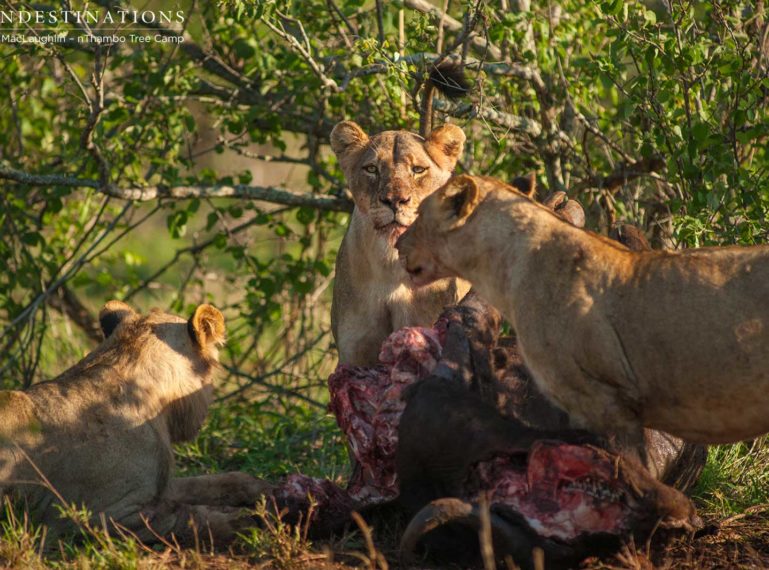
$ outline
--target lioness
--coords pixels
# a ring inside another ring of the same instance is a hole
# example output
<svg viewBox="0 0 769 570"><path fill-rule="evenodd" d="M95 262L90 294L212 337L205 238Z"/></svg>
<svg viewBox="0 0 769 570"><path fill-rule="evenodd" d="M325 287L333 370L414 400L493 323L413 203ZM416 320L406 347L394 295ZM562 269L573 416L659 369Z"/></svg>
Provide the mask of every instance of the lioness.
<svg viewBox="0 0 769 570"><path fill-rule="evenodd" d="M397 258L394 243L416 216L416 209L424 198L449 179L462 150L466 138L460 128L449 124L436 129L426 139L407 131L386 131L370 137L354 122L345 121L336 125L331 134L331 145L339 161L354 199L355 207L337 258L332 307L332 330L339 352L340 364L363 365L376 365L381 344L392 331L408 326L430 326L445 306L457 303L470 288L467 283L451 278L438 280L427 288L415 289Z"/></svg>
<svg viewBox="0 0 769 570"><path fill-rule="evenodd" d="M52 381L40 383L25 391L0 391L0 494L12 494L24 503L35 521L49 526L49 538L75 529L72 521L61 518L58 498L78 508L83 505L93 514L96 525L103 514L107 523L126 528L148 543L172 533L182 542L192 542L195 532L219 545L232 539L236 531L251 522L234 506L253 505L268 486L246 474L237 472L173 479L173 444L194 437L204 420L212 397L212 380L218 365L217 345L223 342L225 328L222 314L211 305L200 305L188 321L156 310L143 317L121 301L109 301L99 314L105 341L80 362Z"/></svg>
<svg viewBox="0 0 769 570"><path fill-rule="evenodd" d="M469 279L482 297L499 308L517 332L523 358L541 390L572 416L577 426L616 435L641 448L644 426L662 430L694 442L719 443L739 441L769 431L769 246L704 248L679 252L631 251L603 237L571 226L501 181L459 175L423 202L417 219L396 245L416 283L423 284L453 275Z"/></svg>

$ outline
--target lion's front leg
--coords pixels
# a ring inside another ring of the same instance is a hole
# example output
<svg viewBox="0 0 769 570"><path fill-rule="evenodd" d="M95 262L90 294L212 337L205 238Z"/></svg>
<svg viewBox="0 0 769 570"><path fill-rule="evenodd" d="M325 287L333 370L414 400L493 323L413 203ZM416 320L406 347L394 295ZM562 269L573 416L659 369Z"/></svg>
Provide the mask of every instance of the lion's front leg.
<svg viewBox="0 0 769 570"><path fill-rule="evenodd" d="M272 490L272 485L264 481L242 472L229 472L215 474L171 479L163 495L164 500L195 505L239 507L253 507L260 498Z"/></svg>
<svg viewBox="0 0 769 570"><path fill-rule="evenodd" d="M240 508L221 506L195 505L166 500L160 500L144 507L134 515L118 522L117 525L128 530L146 545L166 541L175 541L182 546L224 547L231 543L239 533L254 525L254 519L248 511Z"/></svg>
<svg viewBox="0 0 769 570"><path fill-rule="evenodd" d="M378 358L382 344L392 331L387 315L380 305L374 310L368 310L362 305L354 305L347 307L348 311L357 310L356 314L350 313L338 317L336 337L336 342L339 354L339 364L346 364L356 366L375 366L378 362Z"/></svg>

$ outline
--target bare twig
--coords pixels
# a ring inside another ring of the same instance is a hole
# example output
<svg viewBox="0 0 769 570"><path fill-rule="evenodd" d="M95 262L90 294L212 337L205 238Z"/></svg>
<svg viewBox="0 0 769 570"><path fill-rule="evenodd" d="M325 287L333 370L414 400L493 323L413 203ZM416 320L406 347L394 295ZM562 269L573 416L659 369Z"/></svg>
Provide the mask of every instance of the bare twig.
<svg viewBox="0 0 769 570"><path fill-rule="evenodd" d="M448 12L450 0L444 0L443 6L439 23L438 28L438 35L436 45L436 50L439 54L443 51L444 35L444 20Z"/></svg>
<svg viewBox="0 0 769 570"><path fill-rule="evenodd" d="M301 21L291 17L276 10L276 12L281 19L293 23L300 32L303 40L301 43L294 35L287 32L283 26L282 21L279 27L264 16L261 20L271 31L286 41L306 62L321 81L324 88L339 92L339 87L335 81L326 75L323 64L317 61L310 52L310 43Z"/></svg>
<svg viewBox="0 0 769 570"><path fill-rule="evenodd" d="M336 15L344 24L348 31L351 36L356 37L359 35L357 29L353 26L348 18L344 14L341 10L333 0L327 0L327 4L331 7L333 11Z"/></svg>
<svg viewBox="0 0 769 570"><path fill-rule="evenodd" d="M382 46L385 40L384 28L383 13L384 9L382 4L382 0L376 0L376 9L377 19L378 37L379 45Z"/></svg>

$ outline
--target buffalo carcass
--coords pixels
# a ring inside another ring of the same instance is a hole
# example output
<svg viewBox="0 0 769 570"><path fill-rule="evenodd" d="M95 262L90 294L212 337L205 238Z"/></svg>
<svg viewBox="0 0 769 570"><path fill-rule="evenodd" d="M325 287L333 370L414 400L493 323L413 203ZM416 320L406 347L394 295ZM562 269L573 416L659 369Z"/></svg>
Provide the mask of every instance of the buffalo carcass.
<svg viewBox="0 0 769 570"><path fill-rule="evenodd" d="M402 503L413 513L418 512L404 536L403 548L410 551L439 522L442 528L426 540L444 551L451 544L467 551L467 529L479 524L478 498L486 495L492 505L492 522L498 553L510 553L525 565L532 546L542 546L550 562L575 560L583 554L614 546L633 532L643 534L660 519L667 526L692 527L698 523L690 502L681 493L656 481L643 467L595 445L591 436L568 429L567 416L546 401L537 391L517 353L514 338L497 339L499 314L471 295L458 306L448 309L433 328L407 328L394 332L383 345L378 368L341 367L330 377L331 409L348 440L356 466L347 489L348 507L360 510L396 499L400 490ZM649 432L649 445L644 456L652 471L684 490L695 480L704 462L704 448L687 445L662 434ZM297 478L293 496L301 499L308 487L322 492L321 505L340 505L338 498L329 502L317 484L303 486ZM338 508L336 522L342 522L344 515Z"/></svg>
<svg viewBox="0 0 769 570"><path fill-rule="evenodd" d="M476 540L481 523L479 502L488 500L494 546L498 556L511 555L520 566L531 567L533 549L542 548L548 567L572 563L587 554L608 551L633 534L646 536L655 526L693 528L699 524L692 504L674 485L684 491L695 481L705 462L704 447L690 445L658 432L648 431L643 458L649 470L621 450L610 450L606 442L582 443L583 435L569 430L567 416L541 396L523 365L514 338L498 339L499 314L470 293L459 306L447 310L436 328L445 332L442 357L429 377L411 386L405 394L408 403L399 421L397 468L401 502L415 515L404 534L402 549L410 553L422 541L431 550L455 560Z"/></svg>
<svg viewBox="0 0 769 570"><path fill-rule="evenodd" d="M479 524L477 500L481 495L490 499L495 540L499 553L509 552L526 565L532 545L543 547L549 562L574 559L603 545L613 545L633 531L643 533L660 518L667 525L689 527L697 522L690 503L682 494L657 482L639 465L595 445L584 445L592 439L568 429L568 418L538 393L519 356L514 338L497 338L499 321L497 312L473 297L450 309L430 328L417 327L398 330L384 342L378 367L340 366L329 379L330 407L349 443L355 469L346 490L326 481L294 475L275 491L278 502L296 512L306 508L308 491L317 501L315 528L325 533L347 522L350 509L363 510L398 498L400 475L402 501L415 516L404 539L405 550L411 550L438 521L442 531L429 533L428 544L453 531L467 537L465 530ZM695 480L704 463L704 448L686 445L663 434L650 432L643 458L656 477L685 491ZM584 216L578 204L559 192L544 202L575 226L584 224ZM408 398L408 409L398 445L399 425ZM396 451L401 464L396 474ZM458 539L449 543L467 545Z"/></svg>

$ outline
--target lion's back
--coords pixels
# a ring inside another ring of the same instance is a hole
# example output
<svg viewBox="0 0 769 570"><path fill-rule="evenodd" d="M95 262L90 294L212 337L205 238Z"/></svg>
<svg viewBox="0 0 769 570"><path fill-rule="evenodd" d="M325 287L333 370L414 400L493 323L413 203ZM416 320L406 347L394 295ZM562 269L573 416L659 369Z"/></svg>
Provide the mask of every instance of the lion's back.
<svg viewBox="0 0 769 570"><path fill-rule="evenodd" d="M23 392L11 390L0 391L0 443L4 448L7 444L34 437L39 433L40 427L31 398Z"/></svg>

